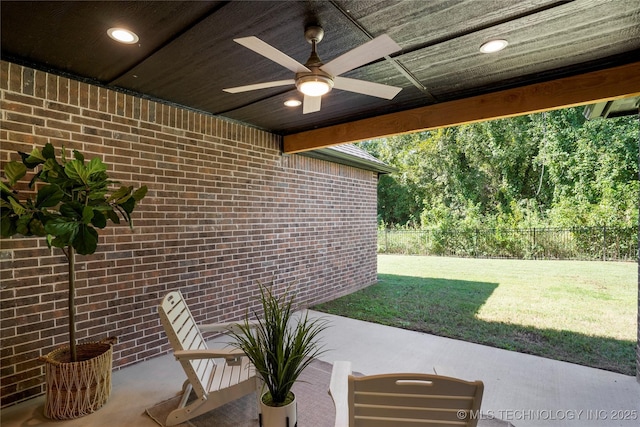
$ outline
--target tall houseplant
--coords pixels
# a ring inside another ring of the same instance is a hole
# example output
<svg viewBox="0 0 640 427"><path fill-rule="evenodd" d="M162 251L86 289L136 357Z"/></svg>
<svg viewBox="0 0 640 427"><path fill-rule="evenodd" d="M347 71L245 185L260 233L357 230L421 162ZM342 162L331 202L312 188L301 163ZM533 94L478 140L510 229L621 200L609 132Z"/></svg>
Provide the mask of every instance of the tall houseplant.
<svg viewBox="0 0 640 427"><path fill-rule="evenodd" d="M67 158L65 148L61 150L59 161L52 145L48 142L41 150L36 148L30 153L19 152L22 160L8 162L4 168L4 180L0 181L1 235L5 237L16 235L45 237L48 245L62 249L68 263L68 291L69 349L60 362L81 362L90 355L78 355L76 338L75 305L75 254L87 255L92 254L97 250L98 234L96 230L105 228L108 220L120 224L120 218L131 225L131 215L138 201L145 197L148 187L143 186L136 190L132 187L121 186L116 189L112 186L117 183L109 179L106 166L98 156L85 163L84 155L73 149L73 158ZM32 174L28 183L22 181L30 170Z"/></svg>
<svg viewBox="0 0 640 427"><path fill-rule="evenodd" d="M319 335L327 326L326 320L309 318L307 312L294 319L293 296L287 296L287 291L281 296L277 296L272 289L261 284L259 284L262 313L254 312L255 321L251 321L248 315L232 334L235 339L232 345L242 350L253 364L257 373L263 381L268 391L261 396L263 426L269 427L265 411L269 407L283 407L291 404L295 397L290 390L302 372L311 362L313 358L325 352L319 342ZM290 421L291 427L297 423L295 419Z"/></svg>

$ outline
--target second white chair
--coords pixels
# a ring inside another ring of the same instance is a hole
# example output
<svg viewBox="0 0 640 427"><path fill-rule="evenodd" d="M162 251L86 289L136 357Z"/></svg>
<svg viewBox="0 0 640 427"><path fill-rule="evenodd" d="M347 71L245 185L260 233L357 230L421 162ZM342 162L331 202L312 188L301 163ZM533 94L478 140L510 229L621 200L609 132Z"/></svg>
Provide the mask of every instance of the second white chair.
<svg viewBox="0 0 640 427"><path fill-rule="evenodd" d="M404 373L397 373L356 377L351 374L351 362L335 362L331 376L330 390L336 409L335 427L414 427L418 426L441 427L461 426L468 427L476 427L484 388L482 381L469 382L454 378L437 375Z"/></svg>

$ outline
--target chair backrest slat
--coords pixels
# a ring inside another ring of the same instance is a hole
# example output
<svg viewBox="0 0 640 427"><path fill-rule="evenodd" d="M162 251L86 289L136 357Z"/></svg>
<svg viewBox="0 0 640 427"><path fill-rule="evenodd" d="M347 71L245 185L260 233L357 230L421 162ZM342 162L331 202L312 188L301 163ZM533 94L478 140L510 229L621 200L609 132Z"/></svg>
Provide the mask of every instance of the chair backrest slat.
<svg viewBox="0 0 640 427"><path fill-rule="evenodd" d="M482 381L468 382L454 378L424 374L386 374L361 377L349 376L349 423L350 427L405 426L426 426L443 425L476 427L478 414L483 392L483 385Z"/></svg>
<svg viewBox="0 0 640 427"><path fill-rule="evenodd" d="M195 322L191 313L186 304L182 295L179 291L174 291L167 294L163 300L159 308L160 318L168 337L170 343L174 351L181 350L197 350L206 349L207 346ZM186 361L181 360L184 369L187 374L196 394L200 397L206 394L208 390L210 379L215 368L215 362L211 359L201 359L199 360Z"/></svg>

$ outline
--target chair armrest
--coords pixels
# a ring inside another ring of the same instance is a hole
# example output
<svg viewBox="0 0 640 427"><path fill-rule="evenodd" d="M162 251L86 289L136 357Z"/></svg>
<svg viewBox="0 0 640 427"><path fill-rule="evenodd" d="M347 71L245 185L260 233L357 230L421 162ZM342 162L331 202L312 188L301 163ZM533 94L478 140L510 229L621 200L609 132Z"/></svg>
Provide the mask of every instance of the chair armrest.
<svg viewBox="0 0 640 427"><path fill-rule="evenodd" d="M244 322L230 322L226 323L208 324L198 326L201 332L226 332L230 331L239 332L239 326L244 324ZM249 321L248 323L251 328L255 328L259 321Z"/></svg>
<svg viewBox="0 0 640 427"><path fill-rule="evenodd" d="M233 364L238 362L241 357L245 355L241 350L233 348L227 349L212 349L190 350L179 350L174 352L174 355L177 360L208 359L215 358L225 358L228 364Z"/></svg>
<svg viewBox="0 0 640 427"><path fill-rule="evenodd" d="M345 361L336 361L333 365L329 389L329 393L333 400L336 411L335 423L335 427L348 427L349 421L348 394L348 378L351 373L351 362Z"/></svg>

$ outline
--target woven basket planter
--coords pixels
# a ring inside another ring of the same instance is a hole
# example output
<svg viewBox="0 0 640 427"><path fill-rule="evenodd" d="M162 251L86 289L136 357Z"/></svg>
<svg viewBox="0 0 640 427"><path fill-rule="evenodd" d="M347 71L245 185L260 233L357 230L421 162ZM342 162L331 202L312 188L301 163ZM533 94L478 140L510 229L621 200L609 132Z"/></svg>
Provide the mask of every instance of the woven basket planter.
<svg viewBox="0 0 640 427"><path fill-rule="evenodd" d="M108 399L111 391L112 347L113 341L77 344L77 362L70 362L69 346L56 349L40 359L45 362L46 392L44 414L47 418L59 420L77 418L94 412L104 405Z"/></svg>

